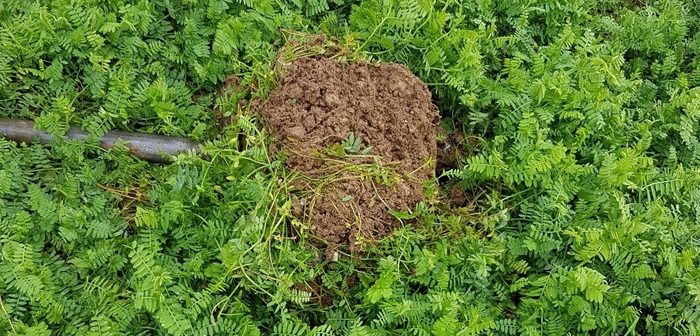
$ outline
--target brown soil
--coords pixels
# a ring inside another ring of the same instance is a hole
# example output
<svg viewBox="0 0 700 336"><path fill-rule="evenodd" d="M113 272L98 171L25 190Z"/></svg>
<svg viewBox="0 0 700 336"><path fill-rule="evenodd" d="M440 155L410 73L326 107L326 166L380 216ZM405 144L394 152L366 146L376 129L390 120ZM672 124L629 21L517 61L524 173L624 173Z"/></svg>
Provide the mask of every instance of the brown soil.
<svg viewBox="0 0 700 336"><path fill-rule="evenodd" d="M391 233L400 223L388 210L409 211L423 199L422 183L433 177L437 152L436 140L439 118L437 108L431 103L431 95L426 86L404 66L395 64L343 63L327 58L316 59L302 58L289 64L268 101L259 108L275 140L272 152L283 151L287 156L285 163L289 169L300 173L301 177L292 184L296 192L295 213L310 224L311 233L330 247L330 259L336 246L350 244L350 250L357 249L365 241L377 240ZM340 149L351 132L361 140L360 151ZM368 153L361 152L371 146Z"/></svg>

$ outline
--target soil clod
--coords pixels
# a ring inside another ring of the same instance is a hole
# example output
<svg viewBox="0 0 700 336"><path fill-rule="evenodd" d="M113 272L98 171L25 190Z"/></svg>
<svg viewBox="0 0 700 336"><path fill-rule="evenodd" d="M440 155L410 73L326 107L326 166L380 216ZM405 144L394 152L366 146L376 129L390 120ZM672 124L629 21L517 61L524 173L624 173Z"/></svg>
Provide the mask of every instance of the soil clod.
<svg viewBox="0 0 700 336"><path fill-rule="evenodd" d="M363 243L381 238L391 233L400 223L389 211L410 211L423 199L423 183L433 178L437 153L436 136L439 120L439 115L427 87L404 66L395 64L343 63L327 58L301 58L290 63L282 75L278 86L260 110L275 140L272 152L282 150L287 156L285 163L289 169L297 172L302 176L292 183L297 199L295 203L296 215L310 224L311 233L331 248L349 244L351 250L361 248Z"/></svg>

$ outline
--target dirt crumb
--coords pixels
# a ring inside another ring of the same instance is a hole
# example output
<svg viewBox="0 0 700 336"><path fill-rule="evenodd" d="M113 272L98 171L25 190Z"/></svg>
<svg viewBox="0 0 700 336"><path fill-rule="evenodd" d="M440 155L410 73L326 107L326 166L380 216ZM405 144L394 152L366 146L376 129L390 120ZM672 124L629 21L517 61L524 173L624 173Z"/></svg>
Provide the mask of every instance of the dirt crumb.
<svg viewBox="0 0 700 336"><path fill-rule="evenodd" d="M290 63L284 72L277 87L259 110L276 142L271 151L282 150L287 156L285 163L290 170L300 173L301 177L294 184L297 200L296 215L310 223L311 233L331 248L349 244L351 250L362 246L364 242L379 239L391 233L400 223L388 210L409 211L423 199L422 183L433 177L437 152L436 141L439 115L426 86L403 65L359 63L346 64L327 58L316 59L303 58Z"/></svg>

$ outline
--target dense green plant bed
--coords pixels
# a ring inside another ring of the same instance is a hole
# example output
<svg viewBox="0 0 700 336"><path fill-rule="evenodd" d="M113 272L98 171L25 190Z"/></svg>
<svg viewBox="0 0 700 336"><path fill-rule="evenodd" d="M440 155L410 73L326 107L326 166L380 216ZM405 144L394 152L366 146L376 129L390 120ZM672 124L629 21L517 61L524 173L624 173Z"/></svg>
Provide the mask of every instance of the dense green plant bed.
<svg viewBox="0 0 700 336"><path fill-rule="evenodd" d="M204 142L205 157L187 153L168 165L150 165L129 156L125 150L103 151L93 141L59 142L50 147L0 142L0 335L472 335L694 335L700 332L700 6L696 1L416 0L261 0L72 0L47 1L0 0L0 117L34 119L42 129L61 136L73 122L98 135L115 128L190 137ZM469 202L460 208L426 202L406 216L406 226L357 255L341 254L337 262L328 262L291 215L283 161L267 154L268 137L246 102L264 97L274 85L280 49L296 32L334 36L354 57L404 63L430 87L448 134L456 134L463 158L440 179L443 188L464 191Z"/></svg>

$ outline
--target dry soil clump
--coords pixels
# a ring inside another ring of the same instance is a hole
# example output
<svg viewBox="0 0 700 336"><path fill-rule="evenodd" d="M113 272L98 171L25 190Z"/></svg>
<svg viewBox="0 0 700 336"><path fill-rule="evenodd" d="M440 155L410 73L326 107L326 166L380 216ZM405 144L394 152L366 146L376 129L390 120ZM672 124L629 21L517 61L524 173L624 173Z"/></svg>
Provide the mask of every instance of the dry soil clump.
<svg viewBox="0 0 700 336"><path fill-rule="evenodd" d="M433 177L436 152L436 136L439 120L439 115L426 86L403 65L359 63L345 64L326 58L319 59L303 58L291 63L284 71L277 87L260 110L274 138L273 152L281 151L287 154L286 166L303 176L292 184L296 190L295 209L296 215L304 219L313 235L332 248L347 244L353 249L367 240L375 240L392 232L400 223L389 211L408 211L423 199L423 183ZM352 133L355 139L355 146L347 140Z"/></svg>

